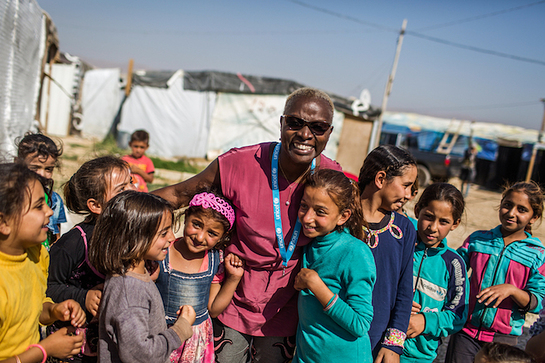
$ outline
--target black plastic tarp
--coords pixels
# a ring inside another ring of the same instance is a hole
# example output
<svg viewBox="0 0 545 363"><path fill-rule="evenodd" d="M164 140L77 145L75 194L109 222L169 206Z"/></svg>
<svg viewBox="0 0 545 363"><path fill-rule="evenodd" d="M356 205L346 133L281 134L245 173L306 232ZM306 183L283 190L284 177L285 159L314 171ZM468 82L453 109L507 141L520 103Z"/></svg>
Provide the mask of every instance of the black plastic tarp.
<svg viewBox="0 0 545 363"><path fill-rule="evenodd" d="M269 94L280 95L288 95L297 89L306 86L290 80L215 71L184 71L184 89L186 90L248 94L256 94L265 95ZM163 88L168 88L167 82L177 71L147 71L133 73L133 85ZM336 109L344 113L353 114L352 105L353 101L349 99L330 93L326 91L333 101ZM380 109L371 107L366 111L358 114L365 119L372 119L380 116Z"/></svg>

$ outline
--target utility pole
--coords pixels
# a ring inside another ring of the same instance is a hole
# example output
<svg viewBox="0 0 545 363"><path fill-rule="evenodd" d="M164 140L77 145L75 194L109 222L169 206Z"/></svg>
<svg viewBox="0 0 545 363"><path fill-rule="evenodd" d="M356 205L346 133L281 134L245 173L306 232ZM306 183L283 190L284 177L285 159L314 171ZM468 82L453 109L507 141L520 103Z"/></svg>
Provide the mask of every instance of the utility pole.
<svg viewBox="0 0 545 363"><path fill-rule="evenodd" d="M380 138L380 134L382 129L383 119L383 115L386 109L389 95L390 95L391 91L397 68L399 57L407 23L407 19L404 19L398 40L397 45L393 66L386 85L381 107L381 113L377 123L375 123L372 131L371 140L368 152L372 151L375 148L379 145Z"/></svg>
<svg viewBox="0 0 545 363"><path fill-rule="evenodd" d="M544 111L541 128L538 134L538 139L536 145L535 143L532 149L532 153L527 172L525 181L528 182L532 179L531 178L533 171L538 148L539 149L545 149L545 145L542 144L543 139L543 135L545 131L545 97L540 100L544 105Z"/></svg>

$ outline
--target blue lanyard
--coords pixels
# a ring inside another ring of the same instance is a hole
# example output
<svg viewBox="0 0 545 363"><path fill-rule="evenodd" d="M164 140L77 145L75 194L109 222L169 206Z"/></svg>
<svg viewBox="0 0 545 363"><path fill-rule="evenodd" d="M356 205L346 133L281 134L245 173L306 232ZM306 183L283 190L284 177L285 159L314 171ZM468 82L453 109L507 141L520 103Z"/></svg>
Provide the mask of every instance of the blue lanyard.
<svg viewBox="0 0 545 363"><path fill-rule="evenodd" d="M279 189L278 176L279 178L278 171L279 155L281 147L281 143L278 143L275 147L273 154L271 166L271 178L273 201L275 225L275 231L279 247L280 254L282 258L284 268L288 266L288 263L293 253L299 237L301 228L301 224L298 218L297 218L293 233L287 251L285 244L283 234L281 217ZM316 162L314 158L311 165L311 170L315 169Z"/></svg>

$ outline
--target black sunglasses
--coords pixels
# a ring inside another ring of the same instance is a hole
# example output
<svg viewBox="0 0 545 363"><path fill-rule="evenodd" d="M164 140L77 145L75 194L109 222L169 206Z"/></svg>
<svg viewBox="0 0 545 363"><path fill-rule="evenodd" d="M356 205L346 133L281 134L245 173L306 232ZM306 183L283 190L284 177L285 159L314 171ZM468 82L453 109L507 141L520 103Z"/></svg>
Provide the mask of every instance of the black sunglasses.
<svg viewBox="0 0 545 363"><path fill-rule="evenodd" d="M282 115L281 118L286 124L289 129L294 130L299 130L307 126L314 135L319 136L324 134L333 127L332 125L325 121L314 121L310 122L295 116L287 115Z"/></svg>

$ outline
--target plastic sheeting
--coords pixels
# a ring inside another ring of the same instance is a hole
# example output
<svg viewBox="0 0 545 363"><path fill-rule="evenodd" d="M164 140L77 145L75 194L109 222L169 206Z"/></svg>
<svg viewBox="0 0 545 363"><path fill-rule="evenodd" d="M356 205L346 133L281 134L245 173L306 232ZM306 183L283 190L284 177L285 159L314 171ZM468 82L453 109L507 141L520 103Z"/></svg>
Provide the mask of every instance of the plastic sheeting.
<svg viewBox="0 0 545 363"><path fill-rule="evenodd" d="M288 95L297 89L306 86L290 80L283 79L250 75L243 75L239 73L233 73L213 71L184 71L184 90L207 91L242 94L267 95ZM374 119L380 115L380 109L374 108L370 105L364 106L361 101L353 98L349 99L330 93L326 91L334 103L336 110L362 117L367 120ZM167 88L169 80L177 72L171 71L145 71L133 73L133 85L148 86L163 88Z"/></svg>
<svg viewBox="0 0 545 363"><path fill-rule="evenodd" d="M120 77L120 69L102 69L90 70L85 73L82 92L82 122L80 126L83 136L104 139L109 131L120 106L122 98L119 81Z"/></svg>
<svg viewBox="0 0 545 363"><path fill-rule="evenodd" d="M0 5L0 139L0 151L4 153L15 154L14 140L33 128L36 105L39 89L39 83L42 59L44 53L45 21L42 10L34 0L25 1L7 0Z"/></svg>
<svg viewBox="0 0 545 363"><path fill-rule="evenodd" d="M210 124L210 120L216 98L215 92L202 92L183 90L183 78L177 77L168 88L162 88L134 86L130 95L124 103L118 131L129 134L138 129L144 129L150 133L150 146L147 153L167 158L184 156L189 157L202 157L206 156Z"/></svg>
<svg viewBox="0 0 545 363"><path fill-rule="evenodd" d="M210 135L208 147L208 157L213 158L233 147L238 147L280 139L280 118L282 114L287 96L281 95L249 95L225 93L219 93L210 128ZM345 114L335 111L333 122L334 128L324 154L332 159L336 158L340 134Z"/></svg>
<svg viewBox="0 0 545 363"><path fill-rule="evenodd" d="M405 113L385 112L383 116L384 123L404 126L408 127L411 131L418 131L422 130L442 132L448 131L455 132L458 130L460 135L468 136L472 135L476 138L486 139L495 141L508 140L520 143L533 143L537 142L538 130L525 129L521 127L494 123L477 122L473 122L465 120L454 120L410 113Z"/></svg>
<svg viewBox="0 0 545 363"><path fill-rule="evenodd" d="M76 80L77 66L74 64L54 64L50 68L47 63L44 71L52 77L54 81L47 78L44 79L44 85L42 89L41 105L40 109L41 113L40 119L45 129L47 134L63 137L69 135L73 97L70 92L77 86Z"/></svg>

